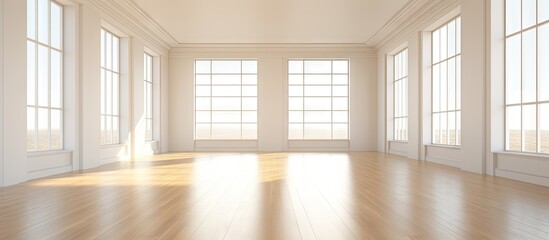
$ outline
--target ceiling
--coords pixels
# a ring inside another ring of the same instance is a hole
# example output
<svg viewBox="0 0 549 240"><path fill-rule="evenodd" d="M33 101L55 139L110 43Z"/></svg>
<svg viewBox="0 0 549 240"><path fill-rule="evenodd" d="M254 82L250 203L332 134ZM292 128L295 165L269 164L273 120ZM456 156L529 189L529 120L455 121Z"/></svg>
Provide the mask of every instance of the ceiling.
<svg viewBox="0 0 549 240"><path fill-rule="evenodd" d="M140 7L154 20L180 43L365 43L395 15L410 0L132 0Z"/></svg>

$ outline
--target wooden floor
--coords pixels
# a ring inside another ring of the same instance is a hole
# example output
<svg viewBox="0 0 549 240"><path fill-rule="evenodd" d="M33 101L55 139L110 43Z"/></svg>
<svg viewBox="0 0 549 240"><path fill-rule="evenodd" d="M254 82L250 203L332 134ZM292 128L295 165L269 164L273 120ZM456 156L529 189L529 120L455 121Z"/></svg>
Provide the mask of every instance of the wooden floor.
<svg viewBox="0 0 549 240"><path fill-rule="evenodd" d="M34 181L0 190L0 239L290 239L549 239L549 188L503 179L467 173L452 168L375 153L304 153L226 154L182 153L157 156L152 159L113 164L79 174L70 174Z"/></svg>

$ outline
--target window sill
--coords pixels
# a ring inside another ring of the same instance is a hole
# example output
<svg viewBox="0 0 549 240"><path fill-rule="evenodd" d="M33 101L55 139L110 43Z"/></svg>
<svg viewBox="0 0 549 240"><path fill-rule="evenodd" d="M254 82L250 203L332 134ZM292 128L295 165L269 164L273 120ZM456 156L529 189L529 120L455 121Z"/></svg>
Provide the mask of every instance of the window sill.
<svg viewBox="0 0 549 240"><path fill-rule="evenodd" d="M406 144L409 142L407 141L393 140L389 140L388 142L393 143L397 143Z"/></svg>
<svg viewBox="0 0 549 240"><path fill-rule="evenodd" d="M122 147L126 146L126 144L122 144L118 143L120 144L115 144L101 145L100 148L102 149L113 148L118 147Z"/></svg>
<svg viewBox="0 0 549 240"><path fill-rule="evenodd" d="M74 152L71 150L66 150L62 149L63 150L51 150L41 151L27 152L27 156L33 157L42 156L54 155L61 154L65 154Z"/></svg>
<svg viewBox="0 0 549 240"><path fill-rule="evenodd" d="M494 154L509 155L517 156L522 157L526 157L539 159L544 160L549 160L549 154L545 153L535 153L521 152L503 151L499 151L497 152L493 152Z"/></svg>
<svg viewBox="0 0 549 240"><path fill-rule="evenodd" d="M436 144L425 144L425 146L430 147L441 148L450 149L461 150L461 146L444 145Z"/></svg>

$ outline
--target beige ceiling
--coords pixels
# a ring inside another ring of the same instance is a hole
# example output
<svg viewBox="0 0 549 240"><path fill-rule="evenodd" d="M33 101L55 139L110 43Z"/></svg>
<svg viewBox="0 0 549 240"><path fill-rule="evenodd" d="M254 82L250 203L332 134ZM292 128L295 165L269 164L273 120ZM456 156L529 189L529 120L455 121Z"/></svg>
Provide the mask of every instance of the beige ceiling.
<svg viewBox="0 0 549 240"><path fill-rule="evenodd" d="M141 8L180 43L365 43L410 0L134 0Z"/></svg>

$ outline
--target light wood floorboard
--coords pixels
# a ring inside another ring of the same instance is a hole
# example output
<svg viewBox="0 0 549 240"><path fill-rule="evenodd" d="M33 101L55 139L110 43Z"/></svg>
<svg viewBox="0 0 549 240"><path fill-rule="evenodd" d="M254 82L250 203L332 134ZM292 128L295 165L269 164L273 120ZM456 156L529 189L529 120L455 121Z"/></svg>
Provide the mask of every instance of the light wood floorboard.
<svg viewBox="0 0 549 240"><path fill-rule="evenodd" d="M111 164L87 171L60 175L0 189L0 239L327 239L549 239L549 188L502 178L486 176L464 172L454 168L377 153L172 153L134 161Z"/></svg>

